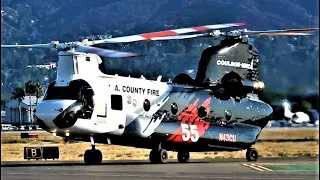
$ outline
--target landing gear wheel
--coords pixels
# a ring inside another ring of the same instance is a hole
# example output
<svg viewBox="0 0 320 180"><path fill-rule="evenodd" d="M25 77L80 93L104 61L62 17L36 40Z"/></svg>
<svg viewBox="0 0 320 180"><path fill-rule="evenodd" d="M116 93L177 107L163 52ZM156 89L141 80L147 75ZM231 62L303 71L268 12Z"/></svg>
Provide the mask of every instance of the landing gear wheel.
<svg viewBox="0 0 320 180"><path fill-rule="evenodd" d="M168 158L168 154L166 150L164 149L160 149L158 150L151 150L149 157L150 162L154 164L155 164L159 163L164 164L166 163Z"/></svg>
<svg viewBox="0 0 320 180"><path fill-rule="evenodd" d="M168 154L166 150L164 149L159 149L158 152L158 159L159 163L164 164L166 163L168 158Z"/></svg>
<svg viewBox="0 0 320 180"><path fill-rule="evenodd" d="M153 150L155 149L151 150L149 155L149 159L152 164L154 164L158 163L157 158L157 150Z"/></svg>
<svg viewBox="0 0 320 180"><path fill-rule="evenodd" d="M95 150L91 149L93 150L87 150L84 155L84 160L85 164L90 165L96 165L101 164L102 160L102 154L100 150L94 149Z"/></svg>
<svg viewBox="0 0 320 180"><path fill-rule="evenodd" d="M258 151L254 148L249 148L248 150L247 148L246 157L247 161L257 161L258 159L258 155L259 157Z"/></svg>
<svg viewBox="0 0 320 180"><path fill-rule="evenodd" d="M177 157L177 158L180 163L184 163L188 162L188 161L190 157L190 156L189 152L178 152Z"/></svg>

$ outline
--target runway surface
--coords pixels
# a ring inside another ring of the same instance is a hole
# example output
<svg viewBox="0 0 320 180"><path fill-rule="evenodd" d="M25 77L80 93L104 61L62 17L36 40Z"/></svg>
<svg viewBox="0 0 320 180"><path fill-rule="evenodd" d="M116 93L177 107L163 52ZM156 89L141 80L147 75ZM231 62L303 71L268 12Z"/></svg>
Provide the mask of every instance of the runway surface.
<svg viewBox="0 0 320 180"><path fill-rule="evenodd" d="M178 163L173 159L166 164L151 164L147 161L105 161L102 165L90 166L83 165L83 162L39 161L27 161L18 163L16 162L2 162L1 173L1 178L8 180L27 179L37 180L60 179L78 180L99 179L103 180L114 179L126 180L137 179L198 179L225 179L229 180L234 179L257 179L262 180L271 179L294 180L307 179L309 180L318 179L319 175L319 171L309 167L318 165L318 158L288 158L284 159L278 158L272 158L268 159L261 159L256 162L248 162L242 159L225 159L203 160L192 160L188 163L184 164ZM281 164L291 164L291 169L281 170ZM297 166L292 169L293 163Z"/></svg>

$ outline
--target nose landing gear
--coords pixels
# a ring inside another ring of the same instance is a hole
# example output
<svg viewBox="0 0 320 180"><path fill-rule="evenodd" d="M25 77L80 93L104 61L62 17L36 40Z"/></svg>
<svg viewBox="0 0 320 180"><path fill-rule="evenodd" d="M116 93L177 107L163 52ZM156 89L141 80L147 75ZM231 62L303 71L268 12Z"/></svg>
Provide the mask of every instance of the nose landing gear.
<svg viewBox="0 0 320 180"><path fill-rule="evenodd" d="M102 155L101 151L97 149L95 149L95 145L94 141L93 136L90 136L90 138L92 149L90 150L86 150L84 156L84 160L85 164L90 165L97 165L101 164L103 158Z"/></svg>

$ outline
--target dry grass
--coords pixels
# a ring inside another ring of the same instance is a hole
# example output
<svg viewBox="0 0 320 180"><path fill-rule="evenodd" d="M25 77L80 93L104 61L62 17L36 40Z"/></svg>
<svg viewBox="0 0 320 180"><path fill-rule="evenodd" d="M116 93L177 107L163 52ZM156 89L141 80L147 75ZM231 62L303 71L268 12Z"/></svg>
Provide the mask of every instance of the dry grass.
<svg viewBox="0 0 320 180"><path fill-rule="evenodd" d="M290 142L283 143L259 143L254 146L257 148L261 157L285 157L308 156L315 156L319 155L318 142L300 142L296 143ZM97 148L101 150L103 154L104 160L144 160L148 159L149 154L150 150L144 149L140 149L131 147L127 147L112 145L102 145L98 144ZM41 143L36 146L59 146L60 156L60 160L83 160L83 154L86 150L90 148L90 143L54 144ZM20 144L3 144L1 148L1 161L23 161L23 148L26 146L34 146L30 144ZM238 152L211 152L195 153L191 153L191 158L196 159L224 158L245 158L245 151L240 151ZM175 159L177 155L175 152L169 152L169 159Z"/></svg>
<svg viewBox="0 0 320 180"><path fill-rule="evenodd" d="M1 138L2 142L4 140L12 140L21 139L20 137L20 133L12 132L1 132ZM60 137L53 137L52 134L43 131L41 132L36 133L38 134L40 140L62 140L62 138Z"/></svg>
<svg viewBox="0 0 320 180"><path fill-rule="evenodd" d="M1 133L1 139L2 143L1 148L1 161L23 161L23 148L27 146L59 146L60 156L60 160L83 160L83 153L90 148L90 143L62 143L60 137L53 137L48 133L42 132L44 133L39 133L39 140L24 140L20 139L20 134L16 133ZM262 142L255 145L259 152L260 156L265 157L284 157L307 156L319 156L319 142L284 142L280 143L274 142ZM105 145L97 144L97 148L101 150L105 160L143 160L148 159L150 150L146 149L142 149L112 145ZM262 133L260 139L319 139L319 129L299 129L289 130L285 129L277 130L264 129ZM192 159L226 158L245 158L245 151L240 151L238 152L214 152L190 153ZM176 152L169 152L169 159L176 159Z"/></svg>
<svg viewBox="0 0 320 180"><path fill-rule="evenodd" d="M267 139L275 139L273 140L280 139L314 139L319 140L319 129L313 128L282 128L284 129L278 128L274 128L276 129L263 129L259 138L260 139L262 140Z"/></svg>

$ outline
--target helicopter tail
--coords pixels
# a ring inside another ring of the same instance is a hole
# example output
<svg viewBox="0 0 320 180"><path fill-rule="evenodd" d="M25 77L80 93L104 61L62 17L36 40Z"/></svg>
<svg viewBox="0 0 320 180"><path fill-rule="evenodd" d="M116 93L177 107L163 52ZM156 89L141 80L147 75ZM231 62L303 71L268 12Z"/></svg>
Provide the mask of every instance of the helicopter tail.
<svg viewBox="0 0 320 180"><path fill-rule="evenodd" d="M197 84L202 84L209 80L210 81L216 81L222 78L226 73L233 72L239 74L242 79L247 79L253 81L257 81L259 77L258 76L258 51L250 44L246 42L242 42L236 39L227 39L221 41L221 43L215 46L210 47L206 49L202 52L198 67L197 75L195 80Z"/></svg>

